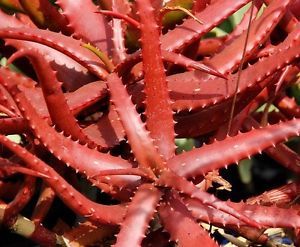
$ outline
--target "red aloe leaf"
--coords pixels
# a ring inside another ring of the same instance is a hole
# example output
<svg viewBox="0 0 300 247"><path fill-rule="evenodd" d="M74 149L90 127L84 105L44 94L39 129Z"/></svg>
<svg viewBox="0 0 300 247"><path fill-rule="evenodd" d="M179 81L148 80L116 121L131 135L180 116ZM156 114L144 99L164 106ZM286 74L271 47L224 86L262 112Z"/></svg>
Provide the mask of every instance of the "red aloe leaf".
<svg viewBox="0 0 300 247"><path fill-rule="evenodd" d="M44 98L46 102L49 113L52 121L55 126L67 136L71 135L71 137L83 144L87 144L93 147L98 146L86 136L78 125L77 121L72 114L69 108L65 97L61 88L62 83L57 80L55 73L39 52L36 50L21 50L10 57L8 62L12 62L14 60L20 57L25 56L29 58L31 62L34 67L43 91Z"/></svg>
<svg viewBox="0 0 300 247"><path fill-rule="evenodd" d="M233 136L238 134L239 130L241 130L244 122L249 116L249 114L257 109L263 104L267 101L268 93L268 87L266 87L255 97L253 101L252 101L236 115L234 117L232 121L232 126L230 131L228 134L228 124L221 126L211 138L212 142L216 139L217 140L221 140L225 139L227 135ZM250 130L252 129L247 129Z"/></svg>
<svg viewBox="0 0 300 247"><path fill-rule="evenodd" d="M114 47L113 52L113 57L116 64L126 59L127 55L126 53L125 40L125 26L122 22L122 20L114 19L112 20L113 40ZM130 7L129 3L125 0L112 0L112 11L123 14L127 15L130 11Z"/></svg>
<svg viewBox="0 0 300 247"><path fill-rule="evenodd" d="M45 57L49 57L50 60L56 62L52 62L51 66L58 72L58 78L64 82L64 86L66 89L73 90L81 85L86 82L91 82L89 81L95 80L95 77L89 73L87 69L82 66L69 57L49 47L32 42L18 41L20 40L5 39L6 44L15 47L16 49L31 48L35 48L39 50ZM4 28L8 27L19 28L27 25L24 24L14 16L8 15L4 13L0 9L0 27Z"/></svg>
<svg viewBox="0 0 300 247"><path fill-rule="evenodd" d="M204 57L211 56L222 49L223 45L227 38L227 36L222 36L224 37L216 37L203 39L199 41L198 49L197 51L197 55L200 56Z"/></svg>
<svg viewBox="0 0 300 247"><path fill-rule="evenodd" d="M282 165L287 168L296 173L300 174L300 155L298 154L287 146L288 145L282 144L277 144L276 147L272 147L265 150L264 151L265 153Z"/></svg>
<svg viewBox="0 0 300 247"><path fill-rule="evenodd" d="M25 26L30 26L25 24L15 15L10 15L6 13L0 8L0 19L1 21L0 26L1 28L12 27L16 27L14 28Z"/></svg>
<svg viewBox="0 0 300 247"><path fill-rule="evenodd" d="M142 239L144 238L147 227L149 222L153 217L156 210L156 207L160 199L161 195L160 191L151 184L144 184L139 187L128 208L127 213L124 220L121 225L121 230L117 237L117 241L114 247L126 247L128 246L137 247L141 246Z"/></svg>
<svg viewBox="0 0 300 247"><path fill-rule="evenodd" d="M29 128L27 124L22 117L16 117L14 118L0 118L0 133L5 135L16 134L21 134L27 131Z"/></svg>
<svg viewBox="0 0 300 247"><path fill-rule="evenodd" d="M149 173L148 170L143 169L139 168L127 168L123 169L112 169L99 171L99 173L91 179L96 179L103 176L120 175L133 175L142 177L151 181L151 180L155 180L156 177L152 176L152 173Z"/></svg>
<svg viewBox="0 0 300 247"><path fill-rule="evenodd" d="M270 147L264 150L264 154L265 153L282 165L287 168L294 172L299 174L300 172L300 156L296 152L292 150L284 144L280 143L275 146L277 147ZM244 122L243 124L246 129L249 130L253 128L258 128L260 127L259 123L255 121L255 119L248 117Z"/></svg>
<svg viewBox="0 0 300 247"><path fill-rule="evenodd" d="M212 105L217 107L216 105L221 102L225 103L224 99L232 98L235 90L235 82L237 78L237 74L229 75L227 83L224 79L218 78L210 78L209 76L198 71L193 71L174 75L168 76L168 84L171 91L170 96L173 101L172 108L177 111L190 110L198 108L205 108ZM253 99L262 88L267 85L268 81L263 81L268 77L285 66L295 61L300 55L299 45L300 29L298 28L288 36L286 40L277 46L278 49L276 53L272 56L261 59L253 65L242 71L238 93L238 95L244 95L243 101L238 96L238 102L241 101L241 104L237 104L237 108L242 108L247 105L249 101ZM141 93L142 86L141 82L130 87L130 94L133 94L133 101L140 105L143 100ZM195 128L201 129L201 125L207 126L207 124L197 120L195 123ZM228 100L226 104L231 105ZM184 122L188 124L189 120ZM201 119L207 119L202 117ZM226 120L222 117L225 122Z"/></svg>
<svg viewBox="0 0 300 247"><path fill-rule="evenodd" d="M106 226L100 226L94 225L89 222L83 222L85 223L81 223L77 226L64 234L64 238L68 240L68 243L70 247L83 247L87 246L98 245L103 242L108 238L113 235L116 231L116 227L114 226L104 225Z"/></svg>
<svg viewBox="0 0 300 247"><path fill-rule="evenodd" d="M103 64L96 55L81 46L81 42L61 34L52 32L47 30L43 30L24 27L20 28L0 28L0 38L7 39L27 40L45 45L57 50L73 59L84 67L86 67L92 73L96 75L100 78L106 78L107 74Z"/></svg>
<svg viewBox="0 0 300 247"><path fill-rule="evenodd" d="M164 51L163 49L162 53L162 57L164 61L166 61L179 65L183 66L187 68L198 70L205 73L209 74L225 79L227 79L228 78L217 70L212 67L214 66L209 66L199 62L191 59L180 54L178 54L174 52Z"/></svg>
<svg viewBox="0 0 300 247"><path fill-rule="evenodd" d="M35 178L30 176L26 176L24 180L23 184L21 188L18 192L16 196L13 201L10 202L5 209L4 215L2 220L6 223L3 224L11 224L7 222L13 222L15 221L17 216L20 212L27 204L32 197L34 193L35 189L35 183L36 179Z"/></svg>
<svg viewBox="0 0 300 247"><path fill-rule="evenodd" d="M293 136L296 136L300 134L300 119L293 119L293 120L259 129L255 129L246 133L240 133L236 136L232 137L228 137L222 141L217 141L212 144L206 145L200 148L179 155L168 161L168 166L178 174L181 176L190 177L195 177L199 175L202 175L210 171L224 167L232 163L236 163L241 159L246 158L278 143L284 141Z"/></svg>
<svg viewBox="0 0 300 247"><path fill-rule="evenodd" d="M208 206L212 207L225 213L229 214L246 223L252 226L260 228L260 226L258 223L243 214L243 211L234 209L225 202L220 200L213 195L201 190L192 183L187 180L183 177L177 175L171 171L164 171L161 175L157 181L156 180L156 185L170 188L174 189L191 197L198 200L202 203Z"/></svg>
<svg viewBox="0 0 300 247"><path fill-rule="evenodd" d="M269 84L277 81L271 81L272 77L266 78L279 69L292 62L300 56L300 52L298 42L294 42L293 44L290 44L290 48L282 50L276 54L276 61L273 56L263 60L243 71L242 75L242 80L249 83L248 87L245 85L246 90L238 92L238 100L235 111L235 114L242 110L263 88ZM204 104L205 107L207 105L203 102L209 102L214 105L194 114L182 116L178 116L176 127L176 133L182 136L197 136L204 133L207 133L215 129L228 120L228 114L224 117L223 113L228 111L232 101L232 98L229 99L218 104L224 96L223 97L221 92L220 98L205 100L200 99ZM197 105L198 101L189 101L191 104L187 104L192 110L193 108L192 104L196 105ZM201 83L195 73L193 77L197 79L193 81L193 83L197 82ZM207 90L203 90L199 96L201 98L208 96L202 93ZM199 119L209 120L209 125L203 121L199 121ZM185 77L181 77L181 82L184 82ZM224 84L220 86L223 87L225 85L234 86L230 84ZM172 83L176 83L175 78L174 77ZM224 87L224 92L228 93ZM181 95L184 95L181 89ZM213 111L213 117L207 117L212 115ZM182 76L186 75L185 72ZM267 72L265 68L268 68ZM232 93L232 90L228 91ZM249 78L246 77L247 74ZM209 94L211 94L210 90Z"/></svg>
<svg viewBox="0 0 300 247"><path fill-rule="evenodd" d="M77 38L82 39L86 42L90 42L91 43L102 51L108 53L106 54L111 55L112 44L111 40L112 36L112 32L111 28L108 24L108 21L102 16L95 13L98 9L91 0L86 1L80 0L81 1L65 0L59 0L55 2L61 7L63 11L63 15L68 19L69 24L69 28L73 30L73 35Z"/></svg>
<svg viewBox="0 0 300 247"><path fill-rule="evenodd" d="M99 171L110 169L128 168L132 165L125 160L106 154L98 152L96 150L85 147L58 133L39 117L28 101L23 93L13 92L15 99L19 105L24 117L28 122L36 136L51 153L55 155L58 159L63 161L77 171L84 173L89 178L96 176ZM109 180L111 184L114 184L120 188L127 185L131 182L136 181L138 177L132 176L124 176L120 177L116 176ZM19 91L19 88L14 90Z"/></svg>
<svg viewBox="0 0 300 247"><path fill-rule="evenodd" d="M89 136L92 140L94 142L105 149L117 145L122 140L124 140L125 132L115 110L111 109L108 114L104 114L97 123L89 126L83 130L85 134ZM97 101L103 98L107 95L106 85L102 82L96 81L83 86L73 92L64 94L66 98L69 107L73 115L76 115ZM27 98L41 117L48 118L49 114L47 107L40 88L34 88L35 82L31 80L31 79L20 74L15 73L3 67L4 68L0 68L0 73L6 80L7 84L13 84L17 82L33 88L24 88L24 92ZM25 132L27 128L27 124L24 119L16 117L12 118L4 118L0 119L0 133L5 134L20 134ZM5 99L11 98L4 87L0 84L0 90L5 90L6 94L4 95ZM16 105L13 109L17 109L17 113L19 111ZM14 106L16 104L12 102Z"/></svg>
<svg viewBox="0 0 300 247"><path fill-rule="evenodd" d="M292 11L291 10L293 6L293 4L297 1L292 1L286 13L283 17L281 22L279 24L280 28L281 28L287 33L291 32L292 31L298 26L299 22L299 21ZM269 5L272 1L273 0L265 0L265 4Z"/></svg>
<svg viewBox="0 0 300 247"><path fill-rule="evenodd" d="M181 201L177 195L176 198L174 192L173 195L168 195L165 203L161 204L159 208L159 212L160 218L165 229L169 232L171 236L171 240L174 240L180 246L184 247L197 246L201 243L205 243L205 246L210 247L218 247L217 243L211 239L208 233L196 222L194 218Z"/></svg>
<svg viewBox="0 0 300 247"><path fill-rule="evenodd" d="M31 176L43 178L48 178L46 175L32 170L21 166L18 164L12 162L7 159L1 158L0 156L0 177L3 177L10 176L16 173L20 173Z"/></svg>
<svg viewBox="0 0 300 247"><path fill-rule="evenodd" d="M259 48L258 44L263 44L277 25L281 19L285 12L291 0L274 0L265 10L258 20L252 21L251 27L249 31L249 41L246 47L246 52L244 58L245 62L251 56L253 56L253 52ZM223 49L221 53L217 54L209 60L209 64L213 65L217 70L223 73L234 70L242 60L244 41L247 34L247 30L235 40L230 45Z"/></svg>
<svg viewBox="0 0 300 247"><path fill-rule="evenodd" d="M78 63L71 58L58 51L40 44L31 42L10 39L6 39L5 45L12 46L18 50L25 49L38 49L41 54L47 59L53 69L57 71L57 77L60 81L64 82L63 87L68 91L72 91L77 89L81 86L92 81L94 81L98 78L88 72L88 70Z"/></svg>
<svg viewBox="0 0 300 247"><path fill-rule="evenodd" d="M23 8L30 17L31 19L39 28L44 28L42 29L48 28L53 31L57 32L62 31L66 34L70 34L70 30L68 30L67 23L67 22L64 16L60 13L59 13L58 9L54 6L47 0L19 0L19 1Z"/></svg>
<svg viewBox="0 0 300 247"><path fill-rule="evenodd" d="M199 71L219 77L226 79L227 79L227 77L215 69L211 66L205 64L191 59L187 57L177 53L164 50L162 50L162 54L161 55L163 60L174 64L182 66L189 69L193 69ZM116 71L123 75L125 73L130 69L140 60L140 53L136 53L127 57L127 59L118 64ZM143 71L139 70L138 73L140 73L140 77L142 77L143 73Z"/></svg>
<svg viewBox="0 0 300 247"><path fill-rule="evenodd" d="M65 96L69 107L73 115L77 115L82 111L84 110L98 101L102 99L104 99L107 94L107 89L105 83L102 81L95 81L82 86L73 92L65 93Z"/></svg>
<svg viewBox="0 0 300 247"><path fill-rule="evenodd" d="M73 115L77 115L86 108L93 104L97 101L104 98L107 94L106 86L104 82L100 81L96 81L85 85L81 87L75 91L63 94ZM12 71L5 67L0 67L0 75L5 78L8 85L14 85L17 81L19 85L25 85L24 92L26 96L30 102L40 115L44 118L49 117L49 113L47 108L46 103L40 88L35 86L37 83L28 77L18 73ZM3 97L8 100L11 96L6 92ZM13 106L12 110L18 112L17 108L13 101ZM0 84L0 90L2 90L3 86ZM43 75L43 77L47 77L47 75Z"/></svg>
<svg viewBox="0 0 300 247"><path fill-rule="evenodd" d="M10 110L6 107L1 104L0 105L0 112L5 114L6 115L10 117L14 117L17 115L15 113Z"/></svg>
<svg viewBox="0 0 300 247"><path fill-rule="evenodd" d="M300 1L298 0L294 1L294 2L291 7L291 10L295 16L299 19L300 19L300 13L299 15L300 11L299 13L300 7Z"/></svg>
<svg viewBox="0 0 300 247"><path fill-rule="evenodd" d="M234 209L244 213L245 215L266 227L286 227L299 228L300 224L300 217L297 209L288 209L276 207L274 206L248 205L242 202L236 203L227 201L228 205ZM229 215L224 214L224 213L213 208L208 208L198 201L194 199L187 198L184 201L188 208L191 212L194 217L201 220L209 223L225 225L245 225L242 221Z"/></svg>
<svg viewBox="0 0 300 247"><path fill-rule="evenodd" d="M116 224L121 222L125 213L125 207L118 205L109 206L98 204L89 200L77 191L60 176L54 169L50 167L42 161L22 147L14 143L4 136L0 135L0 143L12 151L20 158L24 161L29 168L36 171L44 174L50 177L44 179L51 188L53 188L62 201L77 213L87 218L92 221L100 223Z"/></svg>
<svg viewBox="0 0 300 247"><path fill-rule="evenodd" d="M14 112L14 114L19 115L20 117L20 113L16 104L11 96L7 91L1 84L0 86L0 104L7 108L9 109L7 110ZM12 115L8 114L6 114L10 116Z"/></svg>
<svg viewBox="0 0 300 247"><path fill-rule="evenodd" d="M169 87L172 91L171 96L172 100L176 100L176 104L173 104L173 109L179 110L189 108L205 107L209 105L218 103L227 98L232 97L235 87L234 82L237 78L236 74L228 76L228 80L227 84L223 79L218 78L211 80L206 76L196 71L194 72L188 72L168 77ZM250 66L246 69L242 71L241 76L238 94L247 90L253 89L253 86L261 82L266 78L285 66L293 62L299 56L300 52L298 48L299 46L300 28L299 28L292 33L291 33L285 41L277 46L278 50L274 55L260 60L252 66ZM183 87L189 82L190 87ZM187 95L191 95L187 99ZM198 93L197 89L201 90Z"/></svg>
<svg viewBox="0 0 300 247"><path fill-rule="evenodd" d="M163 50L161 55L162 55L163 60L166 61L189 68L190 68L202 71L202 72L217 76L226 79L226 77L215 69L204 64L193 60L180 54L179 54L165 50ZM115 18L123 19L124 20L138 29L140 28L140 24L129 16L120 14L116 12L110 11L101 11L98 13L100 13L112 16ZM119 66L118 71L122 67L122 71L126 70L124 69L125 61L128 67L129 66L135 63L139 58L140 53L136 53L128 57L126 62L124 57L121 62L122 63L123 61L123 65Z"/></svg>
<svg viewBox="0 0 300 247"><path fill-rule="evenodd" d="M225 44L228 45L231 43L246 30L248 29L250 16L251 16L251 6L244 14L240 23L235 26L233 31L229 34L226 37ZM263 4L263 0L255 0L251 3L254 4L253 8L253 12L252 16L254 17L256 16L257 18L257 15ZM252 23L255 19L256 18L252 18Z"/></svg>
<svg viewBox="0 0 300 247"><path fill-rule="evenodd" d="M300 116L300 106L299 106L294 98L290 98L284 94L275 99L274 103L276 107L288 117L295 117L299 118Z"/></svg>
<svg viewBox="0 0 300 247"><path fill-rule="evenodd" d="M110 108L108 113L104 113L104 115L100 118L98 122L90 125L84 129L84 132L89 135L92 140L97 143L103 147L105 147L109 148L119 144L122 140L125 140L125 133L124 128L114 106L115 105L110 105Z"/></svg>
<svg viewBox="0 0 300 247"><path fill-rule="evenodd" d="M199 1L193 1L193 5L192 10L193 13L197 12L201 12L202 11L210 4L211 0L203 0Z"/></svg>
<svg viewBox="0 0 300 247"><path fill-rule="evenodd" d="M39 52L36 50L20 50L11 57L8 62L10 62L20 57L25 56L29 58L35 70L42 88L43 93L51 119L54 125L67 136L71 136L73 139L78 140L82 144L87 144L94 149L97 145L100 150L104 148L99 146L91 140L84 133L78 124L71 111L67 103L67 101L64 95L61 87L62 83L57 80L55 73Z"/></svg>
<svg viewBox="0 0 300 247"><path fill-rule="evenodd" d="M153 141L150 136L148 131L145 129L144 124L137 113L135 108L127 92L125 87L122 83L121 79L115 74L108 75L107 83L110 90L111 95L111 99L114 104L122 122L132 149L135 156L140 165L147 168L151 168L155 173L160 173L160 171L164 169L164 162L162 158L158 153Z"/></svg>
<svg viewBox="0 0 300 247"><path fill-rule="evenodd" d="M32 21L28 15L21 13L17 13L17 19L24 25L28 27L37 28L35 24Z"/></svg>
<svg viewBox="0 0 300 247"><path fill-rule="evenodd" d="M125 6L123 6L123 9L121 6L121 12L120 12L117 10L113 11L107 10L100 10L95 13L98 13L112 17L118 19L125 21L128 24L137 29L139 29L139 22L137 21L133 18L126 14L122 13L123 12L128 12L127 7Z"/></svg>
<svg viewBox="0 0 300 247"><path fill-rule="evenodd" d="M174 122L171 108L163 62L161 57L161 53L159 41L160 34L158 25L156 24L155 15L152 7L150 1L146 0L139 0L136 2L140 21L141 39L143 63L143 68L145 76L146 111L147 121L147 127L151 134L151 135L159 149L159 152L163 155L166 160L174 156L175 151L174 136Z"/></svg>
<svg viewBox="0 0 300 247"><path fill-rule="evenodd" d="M183 24L178 26L174 29L170 31L162 37L162 49L173 51L179 50L187 46L195 41L211 30L236 11L243 6L247 4L251 0L237 0L233 1L229 0L225 0L221 1L218 1L213 4L209 5L201 12L194 15L204 23L202 25L193 19L187 19Z"/></svg>

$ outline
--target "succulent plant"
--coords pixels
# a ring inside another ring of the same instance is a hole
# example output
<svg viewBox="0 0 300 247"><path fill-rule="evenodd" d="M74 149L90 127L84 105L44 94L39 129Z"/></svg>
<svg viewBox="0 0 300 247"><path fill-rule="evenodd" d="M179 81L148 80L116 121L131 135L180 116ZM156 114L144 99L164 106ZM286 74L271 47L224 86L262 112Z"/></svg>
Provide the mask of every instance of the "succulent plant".
<svg viewBox="0 0 300 247"><path fill-rule="evenodd" d="M297 176L299 172L299 155L283 142L300 134L299 106L286 93L287 89L298 84L300 46L299 1L285 0L204 0L200 1L172 0L166 4L161 1L137 0L132 2L124 0L86 1L13 0L0 2L0 37L4 42L0 49L3 56L9 58L5 66L0 67L0 120L1 166L0 195L3 199L0 208L0 219L7 228L43 246L87 246L104 244L118 246L220 246L206 228L204 223L235 232L255 243L272 245L264 230L271 227L292 228L296 243L300 226L299 208L295 202L300 188L296 181L242 202L223 201L207 190L217 183L228 189L231 185L218 174L218 170L253 155L264 152ZM59 231L42 225L57 196L77 217L82 217L81 224L63 228ZM211 36L221 23L248 4L249 8L241 12L242 20L225 36ZM200 145L183 153L176 152L175 141L179 138L193 138ZM87 190L93 188L110 197L106 201L102 198L89 198ZM20 214L28 203L35 204L28 219ZM256 111L262 104L266 108L261 114ZM32 203L34 194L39 194L38 202ZM9 137L13 134L19 137L18 142ZM270 112L270 106L276 106L276 111Z"/></svg>

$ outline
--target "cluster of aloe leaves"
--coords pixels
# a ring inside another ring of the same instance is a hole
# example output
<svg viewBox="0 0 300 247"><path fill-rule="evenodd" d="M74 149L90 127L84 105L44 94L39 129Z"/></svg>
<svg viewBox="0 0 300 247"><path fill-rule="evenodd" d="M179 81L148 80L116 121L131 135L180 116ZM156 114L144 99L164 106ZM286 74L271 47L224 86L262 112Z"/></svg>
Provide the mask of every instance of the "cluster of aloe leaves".
<svg viewBox="0 0 300 247"><path fill-rule="evenodd" d="M252 244L275 246L264 231L273 227L287 229L295 242L299 244L300 214L296 199L300 190L297 180L244 202L222 201L207 190L218 183L226 189L231 185L218 175L218 170L253 155L263 152L294 173L296 178L300 171L300 156L283 142L300 134L299 105L285 93L291 87L296 87L299 80L300 32L300 0L172 0L166 4L159 0L107 0L101 1L81 0L2 0L0 4L0 31L2 62L0 69L0 139L1 147L0 170L0 221L6 228L31 240L42 246L101 246L105 244L116 246L220 246L207 228L208 224L244 237ZM81 220L80 224L50 228L42 225L57 196ZM232 31L224 36L210 37L214 30L229 17L246 6L241 22L234 26ZM179 138L194 138L200 146L184 153L176 153L175 141ZM109 199L89 197L88 188L108 195ZM34 205L30 214L22 215L27 204ZM262 114L256 111L261 105L266 107ZM277 110L271 111L270 106Z"/></svg>

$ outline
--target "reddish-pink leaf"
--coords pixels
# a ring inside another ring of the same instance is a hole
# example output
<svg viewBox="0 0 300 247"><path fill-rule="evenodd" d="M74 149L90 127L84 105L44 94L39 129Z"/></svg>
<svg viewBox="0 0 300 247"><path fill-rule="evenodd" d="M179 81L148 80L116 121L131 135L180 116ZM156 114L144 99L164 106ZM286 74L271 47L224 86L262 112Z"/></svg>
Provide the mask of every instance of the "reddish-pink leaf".
<svg viewBox="0 0 300 247"><path fill-rule="evenodd" d="M139 187L128 208L127 213L124 220L121 225L121 229L119 234L117 236L117 241L114 247L125 247L129 246L134 247L140 247L150 220L152 219L156 210L156 207L160 199L161 193L159 190L152 185L148 184L144 184Z"/></svg>
<svg viewBox="0 0 300 247"><path fill-rule="evenodd" d="M174 121L172 112L164 67L161 56L160 43L159 39L160 37L160 29L156 22L153 8L149 0L139 0L136 2L140 21L141 39L143 63L143 68L145 76L145 83L146 105L147 127L159 150L165 159L168 159L175 155L174 132Z"/></svg>

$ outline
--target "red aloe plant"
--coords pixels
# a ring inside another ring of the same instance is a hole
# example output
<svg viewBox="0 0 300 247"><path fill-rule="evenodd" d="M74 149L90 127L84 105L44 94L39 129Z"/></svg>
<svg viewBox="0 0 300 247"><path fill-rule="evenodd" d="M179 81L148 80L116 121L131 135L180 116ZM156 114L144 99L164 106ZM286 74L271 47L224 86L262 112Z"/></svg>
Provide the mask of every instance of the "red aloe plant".
<svg viewBox="0 0 300 247"><path fill-rule="evenodd" d="M100 7L96 1L43 0L27 1L0 1L3 10L0 14L0 38L5 42L0 51L8 58L7 67L0 67L0 141L1 145L0 170L0 221L9 229L43 246L87 246L103 244L119 246L220 246L206 228L207 224L233 231L254 243L273 244L263 232L270 227L294 228L295 242L299 241L298 231L300 224L299 208L295 200L300 188L296 182L278 188L243 202L224 201L208 191L215 181L228 189L232 186L215 171L263 151L297 176L299 172L299 155L282 142L300 135L299 106L286 95L286 89L297 83L299 70L300 36L298 1L286 0L242 0L170 1L167 8L162 1L137 0L133 2L122 0L102 1ZM42 226L53 207L56 196L83 221L79 226L59 224L54 228ZM232 32L223 37L204 37L227 18L247 4L251 5ZM191 138L201 143L199 147L181 154L176 151L175 141L178 137ZM181 9L188 16L178 24L173 19L174 29L162 25L165 12ZM108 201L88 197L87 188L103 192L109 197ZM25 218L23 208L31 205L33 213ZM256 110L263 104L267 105L261 117ZM10 139L11 133L20 137L19 144ZM270 104L276 106L277 112L268 112ZM22 73L16 73L11 65L15 65ZM225 237L234 241L233 236L223 233ZM175 8L176 4L192 7ZM141 47L136 50L126 50L136 46ZM37 202L32 198L36 195L40 196ZM135 42L133 37L138 37L140 42Z"/></svg>

